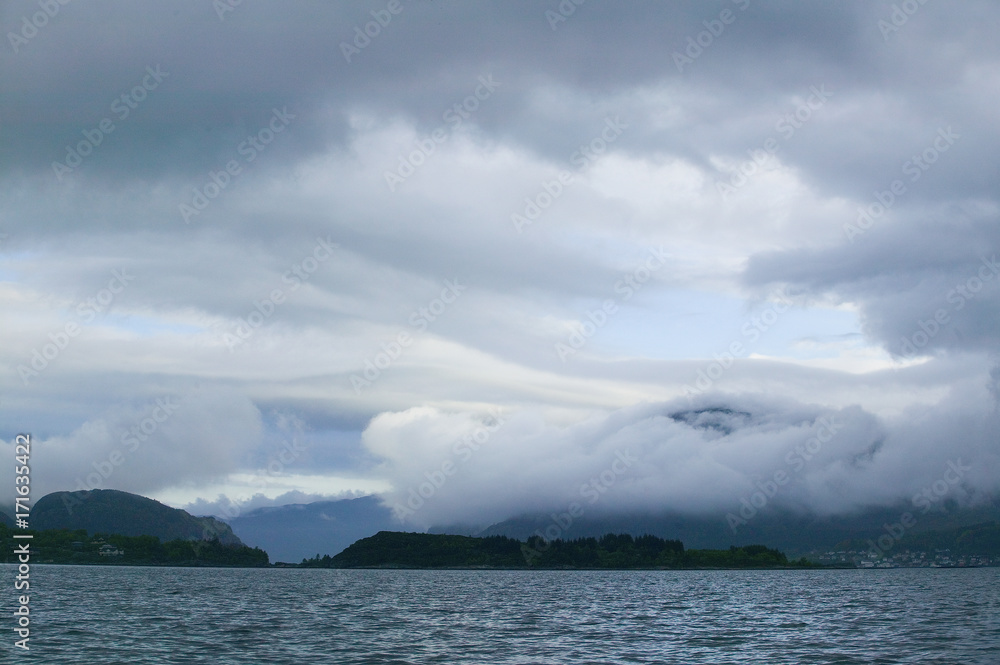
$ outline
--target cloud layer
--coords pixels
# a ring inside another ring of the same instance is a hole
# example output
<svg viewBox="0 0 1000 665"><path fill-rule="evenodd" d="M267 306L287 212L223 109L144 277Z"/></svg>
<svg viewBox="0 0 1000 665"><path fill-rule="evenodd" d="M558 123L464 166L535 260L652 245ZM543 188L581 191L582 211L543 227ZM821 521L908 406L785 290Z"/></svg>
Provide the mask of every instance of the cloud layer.
<svg viewBox="0 0 1000 665"><path fill-rule="evenodd" d="M421 510L420 520L484 520L521 510L558 508L629 445L639 459L599 505L721 510L781 466L788 449L831 413L845 425L783 493L789 503L833 511L904 496L959 454L974 460L976 492L994 490L995 392L1000 303L997 98L1000 49L991 29L999 9L985 0L954 7L851 1L823 7L759 0L617 5L403 1L398 4L220 5L201 2L71 3L39 18L37 1L15 0L0 8L8 33L0 69L0 276L3 441L29 430L38 442L37 488L73 489L97 470L165 397L183 404L100 484L202 506L332 495L393 485L388 500L399 501L464 433L502 412L505 423ZM727 433L670 415L709 406L750 414ZM302 449L266 474L294 439Z"/></svg>
<svg viewBox="0 0 1000 665"><path fill-rule="evenodd" d="M929 411L916 409L897 419L883 420L856 406L840 409L748 396L730 396L627 407L566 426L554 426L532 411L481 420L421 407L377 417L365 432L365 446L386 460L382 468L395 487L383 499L401 521L420 527L447 524L482 525L526 513L578 510L601 514L679 512L720 517L735 512L756 493L763 493L771 508L839 515L869 506L886 506L908 501L958 467L962 473L949 497L967 506L984 502L1000 488L1000 451L995 440L998 414L983 403L949 401Z"/></svg>

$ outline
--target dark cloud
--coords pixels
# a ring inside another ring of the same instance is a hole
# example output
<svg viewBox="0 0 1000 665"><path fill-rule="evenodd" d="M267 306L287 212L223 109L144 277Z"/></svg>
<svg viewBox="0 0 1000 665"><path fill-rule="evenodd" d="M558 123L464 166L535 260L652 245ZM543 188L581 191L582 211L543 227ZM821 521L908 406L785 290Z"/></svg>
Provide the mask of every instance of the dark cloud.
<svg viewBox="0 0 1000 665"><path fill-rule="evenodd" d="M877 219L867 231L857 220L847 221L853 242L846 240L830 247L759 254L751 257L745 276L750 284L759 285L782 282L797 290L859 305L866 331L895 355L912 357L946 350L996 352L1000 343L1000 265L997 261L1000 238L994 212L972 216L957 206L928 220L925 215L909 221Z"/></svg>

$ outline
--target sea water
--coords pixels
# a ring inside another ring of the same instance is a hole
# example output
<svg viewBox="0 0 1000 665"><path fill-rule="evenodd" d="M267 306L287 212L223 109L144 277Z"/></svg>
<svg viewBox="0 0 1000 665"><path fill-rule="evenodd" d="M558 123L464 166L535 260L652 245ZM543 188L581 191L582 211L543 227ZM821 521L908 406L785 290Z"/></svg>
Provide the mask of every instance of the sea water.
<svg viewBox="0 0 1000 665"><path fill-rule="evenodd" d="M291 665L337 663L754 663L758 664L849 663L1000 664L1000 568L737 571L477 571L273 569L206 569L139 567L36 566L31 569L31 652L15 649L12 612L6 612L2 661L59 664L161 664L186 663ZM3 608L14 609L12 581ZM5 579L12 580L16 569L4 565Z"/></svg>

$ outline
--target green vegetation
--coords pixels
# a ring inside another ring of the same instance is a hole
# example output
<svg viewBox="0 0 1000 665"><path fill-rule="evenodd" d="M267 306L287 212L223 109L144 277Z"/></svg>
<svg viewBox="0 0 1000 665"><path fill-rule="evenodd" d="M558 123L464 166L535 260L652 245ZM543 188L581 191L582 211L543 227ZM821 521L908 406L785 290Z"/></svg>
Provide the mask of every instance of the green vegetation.
<svg viewBox="0 0 1000 665"><path fill-rule="evenodd" d="M791 563L782 552L759 545L732 547L727 550L685 550L681 542L647 535L635 538L629 535L607 535L597 538L546 541L536 536L530 537L526 543L502 536L479 538L461 536L381 531L374 536L359 540L339 554L303 560L302 567L349 568L379 567L386 568L524 568L547 569L573 568L609 569L663 568L745 568L808 567L812 565L804 559Z"/></svg>
<svg viewBox="0 0 1000 665"><path fill-rule="evenodd" d="M146 497L116 490L92 490L71 492L55 492L42 497L31 509L31 526L40 530L63 529L86 529L89 533L120 534L131 536L153 535L164 541L218 538L225 545L239 545L243 544L232 532L228 525L211 517L195 517L183 510L172 508Z"/></svg>
<svg viewBox="0 0 1000 665"><path fill-rule="evenodd" d="M463 536L381 531L374 536L359 540L334 557L325 556L303 561L302 566L346 568L365 567L477 567L500 568L526 566L520 550L521 542L502 536L494 536L486 538L475 538Z"/></svg>
<svg viewBox="0 0 1000 665"><path fill-rule="evenodd" d="M19 540L18 544L30 541L31 563L129 565L212 566L242 567L264 567L269 565L268 554L259 548L224 544L217 539L207 540L194 540L176 539L165 542L154 536L89 535L86 530L53 529L49 530L18 530L18 533L33 534L31 541ZM0 523L0 562L15 563L13 530Z"/></svg>

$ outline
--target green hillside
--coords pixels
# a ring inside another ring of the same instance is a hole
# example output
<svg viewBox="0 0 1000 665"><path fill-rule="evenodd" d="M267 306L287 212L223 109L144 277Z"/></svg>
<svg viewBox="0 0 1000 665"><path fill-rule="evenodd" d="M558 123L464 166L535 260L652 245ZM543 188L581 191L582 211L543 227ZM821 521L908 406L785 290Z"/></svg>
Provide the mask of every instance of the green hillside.
<svg viewBox="0 0 1000 665"><path fill-rule="evenodd" d="M13 530L0 524L0 563L17 563L14 546L29 543L32 563L129 565L214 566L250 567L264 567L269 565L268 554L262 550L241 545L223 544L217 540L177 539L165 542L154 536L127 536L111 534L88 534L86 530ZM15 532L21 535L33 535L31 540L16 540L12 537Z"/></svg>
<svg viewBox="0 0 1000 665"><path fill-rule="evenodd" d="M33 529L45 530L54 529L85 530L89 533L115 534L127 536L153 536L165 542L173 540L208 540L217 539L223 544L243 545L227 524L210 517L195 517L183 510L172 508L149 498L116 490L94 490L87 492L56 492L43 497L31 508L30 525Z"/></svg>

